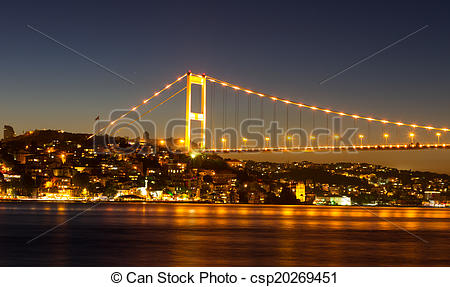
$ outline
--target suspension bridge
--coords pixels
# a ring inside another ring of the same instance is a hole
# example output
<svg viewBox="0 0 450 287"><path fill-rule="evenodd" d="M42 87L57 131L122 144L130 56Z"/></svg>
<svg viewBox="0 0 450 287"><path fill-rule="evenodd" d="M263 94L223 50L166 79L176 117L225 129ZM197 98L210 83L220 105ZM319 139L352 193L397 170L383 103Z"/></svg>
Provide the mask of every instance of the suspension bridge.
<svg viewBox="0 0 450 287"><path fill-rule="evenodd" d="M91 138L108 132L120 121L136 111L141 111L138 118L131 121L134 123L178 97L184 97L185 108L183 117L185 121L184 134L178 138L177 143L185 152L199 151L204 152L246 152L269 151L316 151L339 150L390 150L450 148L450 144L444 142L448 135L448 128L368 116L315 106L270 95L249 89L203 74L195 74L189 71L150 96L115 119L108 122L106 126L94 132ZM161 138L161 145L165 141ZM174 135L166 135L167 138Z"/></svg>

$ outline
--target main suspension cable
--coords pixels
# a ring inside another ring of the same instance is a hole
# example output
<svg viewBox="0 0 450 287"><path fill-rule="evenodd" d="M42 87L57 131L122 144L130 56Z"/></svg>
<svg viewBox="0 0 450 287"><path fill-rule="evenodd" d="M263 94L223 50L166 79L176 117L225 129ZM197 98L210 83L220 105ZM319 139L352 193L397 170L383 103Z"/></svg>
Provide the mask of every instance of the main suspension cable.
<svg viewBox="0 0 450 287"><path fill-rule="evenodd" d="M173 85L181 80L188 75L186 74L183 75L173 82L167 85L162 89L160 91L156 92L150 97L146 99L140 104L134 107L124 114L117 119L111 122L105 127L96 132L89 137L88 139L90 139L97 135L108 128L110 126L114 124L119 120L125 117L132 112L135 111L142 106L146 104L151 100L159 95L159 94L173 86Z"/></svg>
<svg viewBox="0 0 450 287"><path fill-rule="evenodd" d="M162 105L174 97L181 92L187 89L185 87L183 88L169 97L165 100L160 103L154 107L148 110L144 113L141 115L136 119L129 123L128 125L130 125L136 122L141 119L142 119L143 116L150 113L160 106ZM117 132L121 130L124 127L122 127L118 129Z"/></svg>
<svg viewBox="0 0 450 287"><path fill-rule="evenodd" d="M241 90L245 92L250 95L251 94L257 95L261 97L266 97L271 99L275 101L279 101L300 107L304 107L313 110L335 114L344 117L349 117L357 119L362 119L371 122L371 121L378 122L400 126L407 126L413 128L418 128L430 130L437 130L446 132L450 131L450 128L441 128L430 126L420 125L408 123L399 122L363 116L343 112L339 112L334 110L322 108L291 101L289 100L267 95L243 88L215 78L206 75L207 80L213 82L217 82L224 86L227 86L237 90Z"/></svg>

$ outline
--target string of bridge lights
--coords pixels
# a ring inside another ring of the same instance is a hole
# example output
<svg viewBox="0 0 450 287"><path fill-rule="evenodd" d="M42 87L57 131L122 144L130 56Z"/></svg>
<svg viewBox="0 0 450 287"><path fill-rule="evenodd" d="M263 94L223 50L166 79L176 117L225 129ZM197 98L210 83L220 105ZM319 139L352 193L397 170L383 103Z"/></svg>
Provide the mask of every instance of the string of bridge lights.
<svg viewBox="0 0 450 287"><path fill-rule="evenodd" d="M273 101L283 102L283 103L296 106L299 108L306 108L315 111L320 111L329 114L333 114L338 115L344 117L348 117L352 118L356 120L365 120L369 122L377 122L385 124L390 124L398 126L410 127L414 129L418 128L422 129L440 131L446 132L450 131L450 129L446 128L436 128L438 127L420 125L393 121L388 120L369 117L359 115L336 111L329 109L322 108L288 100L276 97L253 91L249 89L243 88L221 80L205 75L203 75L208 81L222 85L222 86L232 88L232 89L242 91L248 94L256 95L262 98L267 98Z"/></svg>
<svg viewBox="0 0 450 287"><path fill-rule="evenodd" d="M130 125L131 125L140 120L146 115L152 112L160 106L164 104L173 98L181 92L187 89L185 87L176 92L166 99L155 106L148 110L144 113L142 114L136 119L129 123L127 124ZM123 128L121 128L117 130L116 133L122 129Z"/></svg>
<svg viewBox="0 0 450 287"><path fill-rule="evenodd" d="M115 120L110 122L108 125L96 132L87 139L90 139L97 135L116 123L118 121L130 114L131 112L135 111L141 107L141 106L145 105L151 100L159 95L166 90L170 88L175 84L180 81L185 77L187 76L187 72L185 74L179 77L174 81L173 82L168 84L162 89L156 92L150 97L146 99L140 104L132 108L127 112Z"/></svg>
<svg viewBox="0 0 450 287"><path fill-rule="evenodd" d="M362 116L360 115L341 112L309 105L261 93L250 90L206 75L191 74L200 77L205 77L208 81L222 85L222 86L245 92L246 93L256 95L262 98L267 98L273 101L283 102L283 103L296 106L299 108L306 108L315 111L320 111L329 114L333 114L345 117L349 117L358 120L365 120L369 122L377 122L385 124L390 124L398 126L410 127L416 129L416 128L446 132L450 131L450 128L439 128L431 126L427 126L421 125L398 122L375 118ZM174 81L155 93L150 97L142 101L142 103L133 107L127 112L115 120L110 122L108 125L91 135L88 139L90 139L102 132L117 122L142 106L145 105L151 100L159 95L166 90L170 88L175 84L185 78L190 71L179 77Z"/></svg>

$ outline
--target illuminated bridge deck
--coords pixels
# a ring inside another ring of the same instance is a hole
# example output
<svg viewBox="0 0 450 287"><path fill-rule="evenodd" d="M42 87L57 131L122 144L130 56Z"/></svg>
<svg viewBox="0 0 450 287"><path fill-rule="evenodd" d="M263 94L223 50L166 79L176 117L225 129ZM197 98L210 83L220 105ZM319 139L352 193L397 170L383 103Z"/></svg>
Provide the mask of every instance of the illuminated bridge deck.
<svg viewBox="0 0 450 287"><path fill-rule="evenodd" d="M246 148L216 149L207 149L203 152L229 153L242 152L306 152L333 151L359 151L382 150L414 150L437 149L450 149L450 144L430 144L408 145L404 144L402 145L373 145L351 146L321 146L315 147L311 146L305 147L280 147L274 148L270 147L266 148Z"/></svg>

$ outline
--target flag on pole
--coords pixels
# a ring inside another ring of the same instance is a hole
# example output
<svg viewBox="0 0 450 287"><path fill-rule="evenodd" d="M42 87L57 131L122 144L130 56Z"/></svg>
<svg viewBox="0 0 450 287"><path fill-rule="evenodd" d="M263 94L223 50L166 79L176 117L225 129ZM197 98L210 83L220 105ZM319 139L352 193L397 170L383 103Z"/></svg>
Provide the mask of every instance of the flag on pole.
<svg viewBox="0 0 450 287"><path fill-rule="evenodd" d="M94 121L98 121L100 119L99 114L95 119Z"/></svg>

